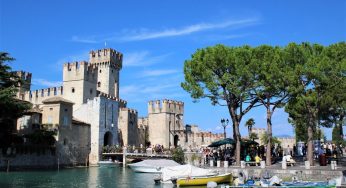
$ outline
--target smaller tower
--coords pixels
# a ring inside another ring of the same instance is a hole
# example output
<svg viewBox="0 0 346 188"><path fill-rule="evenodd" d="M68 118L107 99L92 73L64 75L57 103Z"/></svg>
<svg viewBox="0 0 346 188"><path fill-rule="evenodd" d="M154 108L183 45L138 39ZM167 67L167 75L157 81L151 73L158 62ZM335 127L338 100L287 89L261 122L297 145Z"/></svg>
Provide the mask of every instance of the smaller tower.
<svg viewBox="0 0 346 188"><path fill-rule="evenodd" d="M31 83L32 74L28 72L21 71L17 71L16 74L19 78L21 82L19 84L17 96L19 99L24 100L25 94L25 92L29 92L30 91Z"/></svg>
<svg viewBox="0 0 346 188"><path fill-rule="evenodd" d="M87 99L92 99L97 96L96 86L97 74L97 67L90 64L84 61L80 61L82 62L78 62L68 63L64 64L63 75L63 90L64 88L63 94L65 98L75 103L73 107L75 111L78 107L82 104L87 102Z"/></svg>

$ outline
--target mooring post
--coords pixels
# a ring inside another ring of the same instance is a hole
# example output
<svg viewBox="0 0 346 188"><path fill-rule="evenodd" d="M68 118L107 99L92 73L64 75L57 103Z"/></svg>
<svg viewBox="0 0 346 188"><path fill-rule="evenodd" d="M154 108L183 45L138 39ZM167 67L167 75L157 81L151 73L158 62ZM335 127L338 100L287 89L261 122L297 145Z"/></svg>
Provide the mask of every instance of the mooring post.
<svg viewBox="0 0 346 188"><path fill-rule="evenodd" d="M125 145L123 148L123 167L126 167L126 157L127 149Z"/></svg>
<svg viewBox="0 0 346 188"><path fill-rule="evenodd" d="M7 174L9 172L10 164L10 160L8 158L7 163Z"/></svg>

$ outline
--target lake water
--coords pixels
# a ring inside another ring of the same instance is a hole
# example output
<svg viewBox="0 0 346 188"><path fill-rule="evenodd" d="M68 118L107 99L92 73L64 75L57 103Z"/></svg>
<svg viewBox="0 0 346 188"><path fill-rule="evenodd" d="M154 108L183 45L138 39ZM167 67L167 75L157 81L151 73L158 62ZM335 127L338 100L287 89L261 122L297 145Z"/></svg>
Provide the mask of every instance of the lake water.
<svg viewBox="0 0 346 188"><path fill-rule="evenodd" d="M95 188L93 187L102 188L127 188L125 187L134 188L172 188L174 184L165 184L155 185L153 179L156 174L144 173L135 173L129 168L124 168L120 166L115 167L95 167L85 168L63 169L59 171L55 170L34 171L10 172L8 173L4 172L0 172L0 188L5 188L9 187L18 188L26 188L30 187L41 188L68 188L72 187L79 188Z"/></svg>

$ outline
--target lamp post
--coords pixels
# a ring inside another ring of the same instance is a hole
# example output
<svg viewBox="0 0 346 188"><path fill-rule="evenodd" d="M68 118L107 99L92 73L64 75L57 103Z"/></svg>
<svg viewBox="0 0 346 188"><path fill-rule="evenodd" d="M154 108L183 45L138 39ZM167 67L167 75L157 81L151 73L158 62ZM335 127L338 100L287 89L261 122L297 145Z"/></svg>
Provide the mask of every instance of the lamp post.
<svg viewBox="0 0 346 188"><path fill-rule="evenodd" d="M226 138L226 128L229 122L229 120L227 119L221 119L221 125L223 126L224 130L224 138Z"/></svg>

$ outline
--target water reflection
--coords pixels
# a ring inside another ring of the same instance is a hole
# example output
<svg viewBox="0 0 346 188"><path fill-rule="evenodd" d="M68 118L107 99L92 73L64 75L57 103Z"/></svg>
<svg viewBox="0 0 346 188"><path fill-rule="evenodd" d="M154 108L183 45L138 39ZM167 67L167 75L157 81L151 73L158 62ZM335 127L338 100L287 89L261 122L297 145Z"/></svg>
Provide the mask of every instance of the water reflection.
<svg viewBox="0 0 346 188"><path fill-rule="evenodd" d="M173 184L165 184L155 185L153 179L156 174L142 173L136 173L128 168L124 168L120 166L114 167L95 167L85 168L65 169L58 171L53 170L47 171L36 171L14 172L7 173L3 172L0 172L0 188L11 187L22 188L33 187L37 188L50 187L55 188L84 187L88 187L92 188L96 187L103 188L173 188Z"/></svg>

